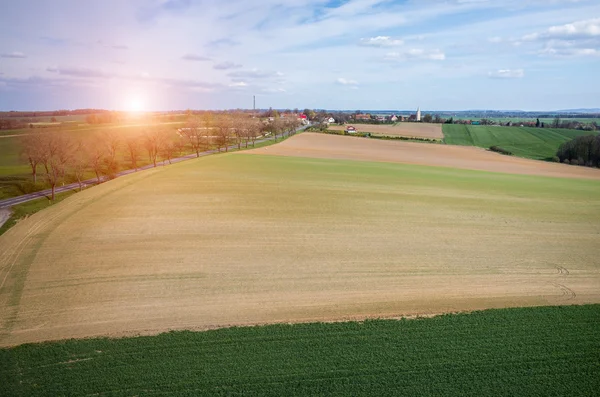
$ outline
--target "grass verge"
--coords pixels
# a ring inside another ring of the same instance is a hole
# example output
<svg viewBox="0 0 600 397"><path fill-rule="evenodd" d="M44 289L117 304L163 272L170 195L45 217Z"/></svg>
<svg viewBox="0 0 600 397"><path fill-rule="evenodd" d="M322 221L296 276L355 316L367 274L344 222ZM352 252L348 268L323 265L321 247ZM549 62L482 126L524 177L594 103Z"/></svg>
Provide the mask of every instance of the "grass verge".
<svg viewBox="0 0 600 397"><path fill-rule="evenodd" d="M111 395L194 395L238 395L305 396L309 395L366 396L402 395L543 396L592 396L600 390L600 305L502 309L413 320L374 320L362 322L299 324L224 329L202 332L173 332L149 337L73 340L21 346L0 350L0 394L4 396Z"/></svg>
<svg viewBox="0 0 600 397"><path fill-rule="evenodd" d="M23 219L55 204L76 193L74 190L67 192L56 194L54 203L50 201L47 197L44 197L11 207L11 216L4 224L0 226L0 235L4 234L9 229Z"/></svg>

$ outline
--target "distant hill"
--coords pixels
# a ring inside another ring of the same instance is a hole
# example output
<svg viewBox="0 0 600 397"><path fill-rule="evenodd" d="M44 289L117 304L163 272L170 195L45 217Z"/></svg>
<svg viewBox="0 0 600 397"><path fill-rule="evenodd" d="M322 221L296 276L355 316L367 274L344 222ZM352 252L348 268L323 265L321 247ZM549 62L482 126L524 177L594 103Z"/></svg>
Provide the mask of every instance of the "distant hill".
<svg viewBox="0 0 600 397"><path fill-rule="evenodd" d="M555 111L558 113L580 113L585 114L596 113L600 113L600 108L581 108L577 109L573 109L559 110Z"/></svg>

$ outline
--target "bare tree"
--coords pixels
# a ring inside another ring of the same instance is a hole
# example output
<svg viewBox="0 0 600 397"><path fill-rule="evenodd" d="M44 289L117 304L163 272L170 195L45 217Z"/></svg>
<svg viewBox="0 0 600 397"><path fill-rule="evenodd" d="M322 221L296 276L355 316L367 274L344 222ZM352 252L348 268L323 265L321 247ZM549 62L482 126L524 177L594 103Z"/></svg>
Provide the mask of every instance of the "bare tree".
<svg viewBox="0 0 600 397"><path fill-rule="evenodd" d="M282 134L284 130L284 121L277 117L269 124L269 130L273 135L276 142L277 138L280 133Z"/></svg>
<svg viewBox="0 0 600 397"><path fill-rule="evenodd" d="M191 118L187 123L185 128L182 128L180 131L181 136L187 140L191 148L196 154L197 157L199 157L200 152L205 146L205 141L203 138L203 133L202 124L201 120L195 118Z"/></svg>
<svg viewBox="0 0 600 397"><path fill-rule="evenodd" d="M216 142L219 153L224 146L226 152L228 151L228 147L230 131L231 127L231 118L227 115L222 115L217 118L215 123L216 129Z"/></svg>
<svg viewBox="0 0 600 397"><path fill-rule="evenodd" d="M172 160L174 156L177 149L177 146L175 142L169 139L163 138L163 144L159 147L160 154L163 160L163 165L164 165L165 160L169 160L169 164L172 164L171 160Z"/></svg>
<svg viewBox="0 0 600 397"><path fill-rule="evenodd" d="M84 179L85 173L87 169L89 161L89 150L83 142L80 141L73 145L72 157L70 157L70 162L69 167L73 176L78 182L80 191L84 188L82 183Z"/></svg>
<svg viewBox="0 0 600 397"><path fill-rule="evenodd" d="M103 174L103 166L105 157L104 148L98 140L98 137L92 141L91 145L87 149L87 154L89 165L92 169L96 176L98 184L101 182L101 177Z"/></svg>
<svg viewBox="0 0 600 397"><path fill-rule="evenodd" d="M150 161L156 168L157 164L157 160L162 148L163 144L163 136L159 130L149 130L144 135L144 146L148 153Z"/></svg>
<svg viewBox="0 0 600 397"><path fill-rule="evenodd" d="M40 163L43 165L45 173L44 175L47 182L51 189L51 200L55 201L55 189L59 181L64 178L69 160L71 155L71 144L68 140L65 135L57 131L52 131L43 135L41 150L41 159Z"/></svg>
<svg viewBox="0 0 600 397"><path fill-rule="evenodd" d="M37 167L40 163L41 159L41 145L42 147L41 134L39 133L33 133L22 136L21 140L22 148L22 157L26 159L31 169L32 176L34 185L37 182Z"/></svg>
<svg viewBox="0 0 600 397"><path fill-rule="evenodd" d="M263 131L264 125L261 121L257 120L253 120L249 122L248 131L248 135L253 147L255 146L256 139L261 135Z"/></svg>
<svg viewBox="0 0 600 397"><path fill-rule="evenodd" d="M125 142L127 149L127 155L131 163L132 169L138 170L138 166L137 164L141 154L141 139L138 137L129 137Z"/></svg>
<svg viewBox="0 0 600 397"><path fill-rule="evenodd" d="M241 149L241 145L246 133L247 125L247 120L243 114L235 114L232 119L232 132L239 151ZM247 142L246 145L247 148Z"/></svg>
<svg viewBox="0 0 600 397"><path fill-rule="evenodd" d="M111 132L107 132L101 135L102 142L104 146L104 162L106 169L106 175L111 179L115 178L118 173L120 165L117 157L118 151L120 147L120 140L119 136Z"/></svg>

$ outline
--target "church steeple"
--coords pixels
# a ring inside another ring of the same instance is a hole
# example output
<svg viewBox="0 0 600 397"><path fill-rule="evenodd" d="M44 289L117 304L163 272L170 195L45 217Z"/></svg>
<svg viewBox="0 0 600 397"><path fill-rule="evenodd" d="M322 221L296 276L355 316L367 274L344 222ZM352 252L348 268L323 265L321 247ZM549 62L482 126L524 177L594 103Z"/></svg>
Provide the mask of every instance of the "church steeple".
<svg viewBox="0 0 600 397"><path fill-rule="evenodd" d="M416 115L416 121L420 122L421 120L421 114L420 107L418 107Z"/></svg>

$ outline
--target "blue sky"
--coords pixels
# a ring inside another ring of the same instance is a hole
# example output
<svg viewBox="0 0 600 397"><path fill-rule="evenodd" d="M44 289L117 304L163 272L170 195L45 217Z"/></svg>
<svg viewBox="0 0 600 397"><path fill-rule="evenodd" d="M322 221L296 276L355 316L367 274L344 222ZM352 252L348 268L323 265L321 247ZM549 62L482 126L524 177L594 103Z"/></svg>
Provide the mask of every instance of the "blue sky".
<svg viewBox="0 0 600 397"><path fill-rule="evenodd" d="M600 2L596 0L297 0L293 1L273 0L85 0L22 0L4 3L0 17L0 110L17 110L93 108L148 110L250 108L255 94L260 108L401 109L423 108L441 110L498 109L549 110L600 106Z"/></svg>

